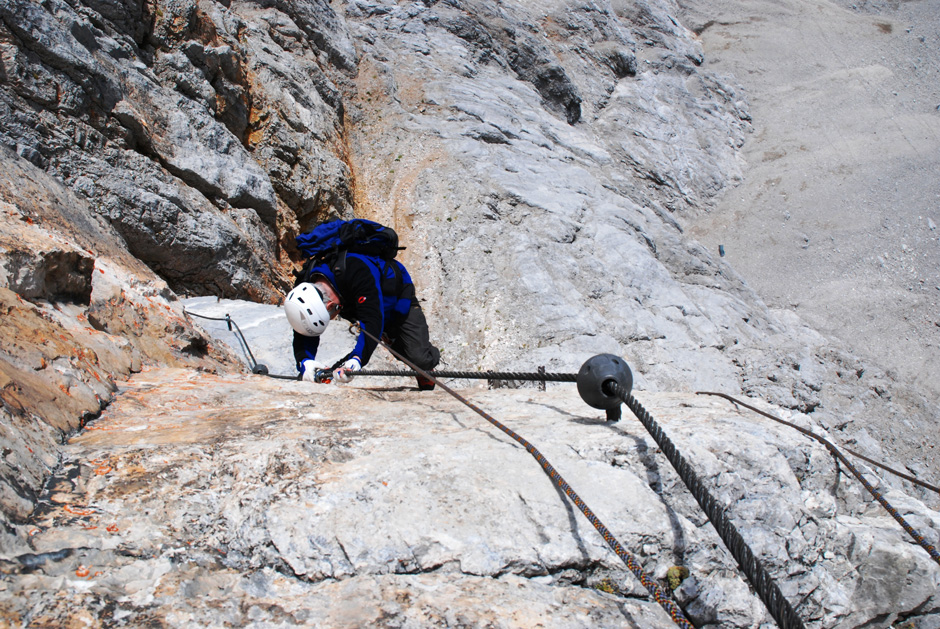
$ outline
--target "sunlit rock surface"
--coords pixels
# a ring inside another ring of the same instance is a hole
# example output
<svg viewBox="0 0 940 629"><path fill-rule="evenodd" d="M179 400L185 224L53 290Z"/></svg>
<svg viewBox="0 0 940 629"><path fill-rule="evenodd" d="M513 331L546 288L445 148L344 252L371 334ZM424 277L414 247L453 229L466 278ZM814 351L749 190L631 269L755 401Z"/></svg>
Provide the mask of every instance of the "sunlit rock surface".
<svg viewBox="0 0 940 629"><path fill-rule="evenodd" d="M527 450L443 391L425 392L364 378L349 386L323 385L246 375L217 376L185 370L147 370L123 384L117 401L63 449L64 459L26 530L28 543L5 553L0 604L4 618L15 624L37 621L184 625L258 624L422 626L433 625L668 627L673 624L582 515L555 486ZM871 620L935 608L940 568L876 505L865 499L859 484L840 475L825 449L788 428L701 395L638 393L733 520L810 626L857 626ZM534 444L646 570L665 585L668 568L684 565L691 573L676 593L694 623L746 627L770 620L700 510L640 424L629 415L614 425L580 400L573 384L512 390L466 389L460 393ZM940 536L940 514L890 490L887 495L935 544Z"/></svg>
<svg viewBox="0 0 940 629"><path fill-rule="evenodd" d="M153 272L126 252L118 235L64 186L29 163L0 148L0 400L0 548L9 532L3 525L10 520L22 522L29 517L46 482L60 462L59 444L108 405L117 388L115 383L146 366L155 364L219 369L224 364L234 368L237 358L220 343L217 350L207 335L187 321L180 301Z"/></svg>
<svg viewBox="0 0 940 629"><path fill-rule="evenodd" d="M231 297L276 303L291 284L293 234L326 217L363 215L397 228L445 368L573 371L593 353L614 352L632 364L642 397L718 496L807 622L820 626L937 622L937 568L817 445L691 392L707 388L764 399L766 407L898 467L935 480L939 467L924 436L936 433L937 405L787 314L768 309L731 268L685 234L684 219L704 210L743 174L738 151L750 128L748 104L733 79L702 70L702 49L669 2L326 2L13 0L0 3L0 418L0 609L9 624L296 624L656 626L670 623L523 450L439 391L418 396L407 379L340 388L238 375L243 349L226 325L194 316L232 314L272 373L294 375L288 331L275 305L250 311ZM691 572L676 594L697 624L752 627L768 620L696 506L632 419L611 427L560 384L547 392L471 390L470 396L532 439L658 580L676 565ZM892 477L870 478L935 546L938 497ZM352 338L337 324L322 357L337 358Z"/></svg>
<svg viewBox="0 0 940 629"><path fill-rule="evenodd" d="M668 1L500 3L464 0L448 2L267 2L188 0L119 3L10 0L0 5L0 142L63 183L119 235L128 251L159 275L175 293L234 297L276 303L292 283L293 235L323 218L359 214L397 228L446 365L499 370L543 363L551 369L572 369L595 353L628 354L641 382L660 391L715 389L755 396L814 417L873 455L906 462L918 475L937 477L936 456L913 435L936 432L937 405L784 312L770 311L725 262L687 236L683 225L742 177L744 165L738 152L751 127L748 102L733 78L705 70L701 45Z"/></svg>

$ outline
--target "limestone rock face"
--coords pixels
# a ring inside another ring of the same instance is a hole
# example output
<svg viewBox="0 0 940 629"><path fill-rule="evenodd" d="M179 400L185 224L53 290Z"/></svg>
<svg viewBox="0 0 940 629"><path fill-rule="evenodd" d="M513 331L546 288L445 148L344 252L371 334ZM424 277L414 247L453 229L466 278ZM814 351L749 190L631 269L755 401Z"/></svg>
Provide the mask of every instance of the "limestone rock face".
<svg viewBox="0 0 940 629"><path fill-rule="evenodd" d="M118 230L131 252L167 280L174 290L273 300L287 284L278 263L287 257L281 247L296 231L297 220L332 209L348 212L349 192L339 133L343 106L336 89L319 66L318 49L309 43L330 11L329 6L306 5L293 14L299 23L275 9L262 10L248 3L245 18L217 3L176 0L164 3L37 3L17 0L0 6L0 113L2 142L91 201L93 208ZM336 40L334 59L352 64L349 43ZM321 42L324 47L337 37L327 32Z"/></svg>
<svg viewBox="0 0 940 629"><path fill-rule="evenodd" d="M671 622L525 452L438 392L417 399L397 386L326 387L240 375L239 349L187 315L178 296L199 296L206 311L251 305L268 310L252 325L278 373L293 376L289 334L277 308L298 260L292 237L324 218L365 216L395 227L446 369L574 371L594 353L620 354L632 365L639 389L810 627L886 625L905 619L932 627L940 614L937 565L836 468L825 449L692 394L703 389L744 395L831 438L935 482L940 468L924 435L936 434L937 405L783 311L770 310L729 266L687 235L684 225L747 174L739 152L750 131L749 103L733 78L704 71L702 47L668 0L548 1L538 2L324 0L4 0L0 9L0 616L10 624L309 625L669 626ZM690 496L635 424L608 425L558 386L548 392L475 390L473 397L527 432L655 578L672 586L686 613L700 626L754 627L770 621ZM936 547L940 497L905 481L871 479Z"/></svg>
<svg viewBox="0 0 940 629"><path fill-rule="evenodd" d="M685 235L686 219L704 211L744 174L739 150L751 128L747 99L732 78L701 69L702 51L694 35L673 18L670 3L649 1L597 3L559 2L491 6L468 2L398 4L360 1L347 6L346 25L360 51L356 90L347 113L359 208L367 215L394 225L405 235L403 257L416 280L446 365L457 368L573 370L594 353L627 356L643 386L666 391L718 390L760 397L789 409L812 413L823 426L840 431L846 440L885 448L870 453L909 463L932 479L940 475L935 455L913 435L934 433L939 409L919 391L895 382L885 371L811 329L791 313L769 309L722 259ZM531 50L530 61L546 46L564 70L551 94L578 93L580 114L574 123L529 74L514 65L514 48Z"/></svg>
<svg viewBox="0 0 940 629"><path fill-rule="evenodd" d="M169 364L218 369L223 363L234 364L229 350L211 348L208 337L185 319L180 302L159 278L126 251L119 236L72 192L28 162L0 149L0 337L0 436L3 444L0 469L0 522L25 521L33 511L47 479L60 462L59 445L110 402L116 391L115 379L124 379L147 364Z"/></svg>
<svg viewBox="0 0 940 629"><path fill-rule="evenodd" d="M326 217L362 215L396 227L447 366L501 369L539 365L569 369L601 351L628 356L643 384L661 390L720 389L760 396L788 408L808 412L857 443L884 444L884 453L937 476L936 460L912 434L933 432L938 407L784 312L771 312L730 267L685 234L683 226L744 175L739 151L750 129L749 103L733 78L704 71L702 47L665 0L493 4L475 1L397 3L368 0L341 3L180 0L123 3L10 0L0 10L0 142L65 183L119 233L127 249L178 292L277 302L290 285L294 234ZM68 258L75 276L46 269L64 264L51 258L41 262L11 261L21 291L35 280L82 286L88 263Z"/></svg>
<svg viewBox="0 0 940 629"><path fill-rule="evenodd" d="M577 508L569 502L525 449L440 389L430 393L366 383L340 386L164 369L147 371L122 384L119 399L63 449L63 463L47 489L48 507L28 523L28 545L6 555L0 615L15 625L31 618L109 624L125 619L171 626L296 624L314 626L571 626L664 627L675 626ZM940 569L880 508L869 504L859 483L842 478L826 449L791 429L738 411L724 401L687 394L638 394L743 535L809 627L857 626L937 613ZM667 587L669 570L677 565L689 571L674 593L695 626L754 627L771 621L700 509L638 421L628 415L615 425L581 401L572 383L547 389L488 390L451 384L478 406L534 444L649 575ZM940 537L940 515L898 492L886 494L934 544ZM788 415L788 419L808 427L805 416Z"/></svg>

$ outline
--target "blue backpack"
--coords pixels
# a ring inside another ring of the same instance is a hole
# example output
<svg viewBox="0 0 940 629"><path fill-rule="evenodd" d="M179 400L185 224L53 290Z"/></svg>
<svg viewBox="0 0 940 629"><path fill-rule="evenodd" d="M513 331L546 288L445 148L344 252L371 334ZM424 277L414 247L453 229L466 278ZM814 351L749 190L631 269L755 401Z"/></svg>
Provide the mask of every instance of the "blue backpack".
<svg viewBox="0 0 940 629"><path fill-rule="evenodd" d="M327 261L337 256L341 251L379 257L388 260L395 258L399 250L397 233L392 229L370 220L362 219L336 220L320 224L309 232L298 235L296 239L298 247L303 254L320 262Z"/></svg>
<svg viewBox="0 0 940 629"><path fill-rule="evenodd" d="M296 236L297 246L308 258L301 271L295 273L299 281L307 281L312 268L323 263L328 264L336 277L345 272L346 253L354 253L382 258L387 261L394 259L398 251L405 248L398 246L398 234L391 228L366 219L353 219L348 221L336 220L320 224L310 231ZM400 279L400 272L396 263L387 265L393 269L395 277Z"/></svg>

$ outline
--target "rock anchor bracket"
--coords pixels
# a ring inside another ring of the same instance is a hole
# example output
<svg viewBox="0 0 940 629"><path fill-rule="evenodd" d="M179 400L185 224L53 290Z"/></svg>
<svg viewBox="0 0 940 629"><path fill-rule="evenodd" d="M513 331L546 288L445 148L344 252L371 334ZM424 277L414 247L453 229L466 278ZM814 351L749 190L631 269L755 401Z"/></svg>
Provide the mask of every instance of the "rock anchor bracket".
<svg viewBox="0 0 940 629"><path fill-rule="evenodd" d="M632 372L624 359L611 354L601 354L588 359L582 366L577 375L576 382L578 391L584 401L592 407L606 410L608 422L612 422L621 420L621 406L622 400L610 393L605 385L612 382L618 384L629 394L632 389L633 379Z"/></svg>

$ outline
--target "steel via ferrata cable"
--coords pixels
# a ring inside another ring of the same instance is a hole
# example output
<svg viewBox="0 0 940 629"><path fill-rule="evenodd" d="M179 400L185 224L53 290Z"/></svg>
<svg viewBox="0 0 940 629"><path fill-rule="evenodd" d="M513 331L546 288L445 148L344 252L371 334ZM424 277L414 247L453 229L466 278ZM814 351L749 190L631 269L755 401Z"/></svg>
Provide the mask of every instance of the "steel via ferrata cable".
<svg viewBox="0 0 940 629"><path fill-rule="evenodd" d="M542 373L520 372L486 372L433 370L426 373L437 378L470 379L479 379L509 381L563 382L577 382L577 374L548 372ZM419 372L399 370L363 370L355 372L355 376L417 376Z"/></svg>
<svg viewBox="0 0 940 629"><path fill-rule="evenodd" d="M249 366L254 370L258 364L240 328L231 317L228 313L223 317L214 317L193 312L184 307L183 312L188 315L195 316L203 319L215 321L222 321L227 324L229 331L233 331L238 339L241 346L249 358Z"/></svg>
<svg viewBox="0 0 940 629"><path fill-rule="evenodd" d="M430 375L440 378L471 379L480 379L504 381L565 382L577 382L577 374L568 373L500 372L458 371L430 371ZM940 495L940 488L882 463L844 446L838 446L843 450L856 457L887 472ZM771 419L793 428L815 439L819 439L816 435L796 425L773 416L726 394L713 392L695 392L699 395L707 395L721 397ZM401 370L362 370L356 374L363 376L412 377L418 374L413 371Z"/></svg>
<svg viewBox="0 0 940 629"><path fill-rule="evenodd" d="M417 373L432 380L446 392L478 414L522 446L534 457L549 477L579 509L608 545L669 615L676 624L684 629L694 629L678 605L652 577L646 573L631 553L623 547L610 531L535 446L511 429L453 390L426 371L421 369L366 330L359 328L365 334L380 344L394 356L410 367ZM359 372L351 372L354 377Z"/></svg>
<svg viewBox="0 0 940 629"><path fill-rule="evenodd" d="M838 460L842 461L851 472L912 538L927 551L931 557L940 564L940 553L915 529L884 498L838 450L834 445L808 430L764 412L726 394L710 392L697 392L701 395L709 395L722 397L775 421L789 426L822 443ZM453 371L420 372L438 377L487 379L488 380L558 382L576 382L577 374L551 373L488 372ZM228 313L223 317L213 317L193 312L184 308L184 313L209 320L226 322L228 329L236 334L249 359L253 372L279 379L297 380L293 377L267 373L267 369L257 363L248 343L239 327ZM888 472L931 490L940 493L940 488L924 482L857 453L847 449L853 455ZM373 371L361 370L358 374L364 376L414 376L418 371L409 372L392 370L377 370ZM402 360L414 369L418 369L409 362ZM350 331L358 327L351 324ZM386 346L391 353L396 353Z"/></svg>
<svg viewBox="0 0 940 629"><path fill-rule="evenodd" d="M755 412L776 422L786 425L819 442L839 461L844 464L881 505L898 523L928 554L935 561L940 565L940 554L935 547L931 544L915 529L904 518L861 473L839 450L838 448L826 439L802 427L772 415L723 393L705 392L698 392L698 394L721 397ZM930 488L935 489L934 487L925 483L919 483ZM906 475L901 475L910 480L914 479ZM880 467L887 467L879 464Z"/></svg>
<svg viewBox="0 0 940 629"><path fill-rule="evenodd" d="M628 392L621 389L616 382L608 382L611 392L621 398L651 434L705 512L749 580L781 627L803 627L802 622L743 539L724 514L724 509L718 505L701 484L688 464L652 417ZM352 374L360 376L413 376L419 374L429 378L450 394L486 419L519 443L536 458L551 478L574 502L611 547L631 569L642 570L577 495L534 446L439 381L438 378L470 378L511 381L564 382L577 382L577 374L547 373L445 371L429 372L420 369L368 332L364 331L396 357L414 370L410 372L399 370L363 370ZM700 392L701 394L722 396L779 422L788 425L821 442L841 461L909 534L940 564L936 551L918 532L908 525L904 519L833 445L805 429L774 417L724 394ZM189 312L195 316L227 322L230 330L234 324L241 343L254 363L254 358L241 332L228 315L224 318L215 318ZM935 487L850 451L851 453L884 469L935 491ZM297 379L292 377L269 374L264 370L263 375L276 378ZM633 573L649 588L646 582L649 578ZM354 324L350 326L350 332L361 329ZM656 600L663 604L654 592L650 590ZM663 605L672 617L673 611ZM675 605L671 598L665 598ZM660 587L650 580L653 586Z"/></svg>
<svg viewBox="0 0 940 629"><path fill-rule="evenodd" d="M843 464L908 534L917 543L936 561L940 564L940 557L935 547L931 544L915 529L904 518L861 473L839 450L834 444L810 431L790 422L783 420L723 393L707 392L697 392L698 395L707 395L721 397L784 425L788 426L821 443ZM438 377L486 379L495 380L577 382L577 375L561 373L489 372L445 371L437 372L433 371L429 374ZM940 493L940 488L911 476L849 449L842 447L854 456L888 472L932 491ZM356 373L363 376L414 376L416 372L399 370L380 370L370 371L364 370Z"/></svg>
<svg viewBox="0 0 940 629"><path fill-rule="evenodd" d="M710 495L688 463L652 416L630 393L614 381L607 381L604 390L620 399L629 408L650 434L704 512L777 623L782 629L799 628L804 626L801 619L792 607L763 565L756 557L726 515L723 507Z"/></svg>

